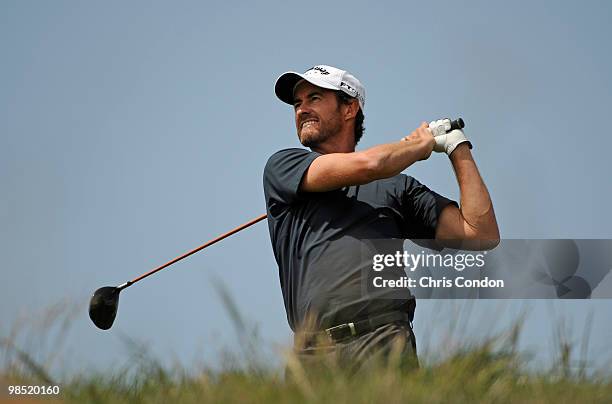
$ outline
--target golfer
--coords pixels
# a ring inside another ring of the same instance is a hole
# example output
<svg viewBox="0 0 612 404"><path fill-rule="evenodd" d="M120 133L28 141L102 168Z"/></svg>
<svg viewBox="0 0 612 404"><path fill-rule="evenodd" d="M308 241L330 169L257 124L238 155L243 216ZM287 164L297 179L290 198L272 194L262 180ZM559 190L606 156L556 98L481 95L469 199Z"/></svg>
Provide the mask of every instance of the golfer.
<svg viewBox="0 0 612 404"><path fill-rule="evenodd" d="M275 83L275 92L280 100L293 106L298 139L305 148L282 149L270 157L264 169L263 182L270 235L275 258L279 268L280 282L289 325L296 334L296 353L303 359L323 352L334 357L338 362L361 366L372 358L388 355L393 346L400 346L401 355L417 365L416 342L411 323L415 307L414 297L407 290L405 299L372 299L363 293L359 255L365 239L431 239L440 249L459 240L478 240L478 249L491 249L499 243L499 233L491 199L471 154L471 144L460 129L435 138L425 122L399 141L380 145L361 151L354 150L364 132L365 89L358 79L347 71L325 65L317 65L304 73L288 72L281 75ZM401 172L415 163L429 158L433 151L444 153L450 158L460 189L460 205L431 190L415 179Z"/></svg>

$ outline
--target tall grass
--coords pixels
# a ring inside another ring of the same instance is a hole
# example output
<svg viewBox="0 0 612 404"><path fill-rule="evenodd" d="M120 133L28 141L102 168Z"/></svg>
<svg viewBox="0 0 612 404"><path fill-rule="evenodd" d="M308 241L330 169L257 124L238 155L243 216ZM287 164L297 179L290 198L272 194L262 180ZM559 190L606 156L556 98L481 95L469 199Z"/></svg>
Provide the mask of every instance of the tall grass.
<svg viewBox="0 0 612 404"><path fill-rule="evenodd" d="M589 327L585 328L582 344L571 345L562 326L558 327L556 346L558 351L556 363L545 371L528 370L529 359L518 351L517 343L521 332L522 318L502 333L475 344L466 344L454 348L452 353L441 360L430 361L421 357L421 369L402 372L392 359L355 374L348 374L330 363L323 363L315 370L303 367L289 348L282 352L284 367L273 367L261 356L258 347L263 345L254 326L249 325L223 285L217 282L217 290L233 322L243 350L239 356L228 357L223 370L202 369L196 372L180 366L166 367L144 347L126 337L124 342L131 353L127 366L112 371L63 376L53 374L48 360L36 354L36 346L41 346L40 341L19 346L18 332L13 332L1 339L3 363L0 379L0 399L9 384L33 385L56 384L61 385L61 395L55 398L65 402L86 403L149 403L234 402L257 403L268 402L309 403L385 403L416 402L433 403L460 402L581 403L609 403L612 399L612 380L609 373L590 374L569 365L573 350L579 350L585 358ZM45 315L45 319L68 328L71 315L65 317ZM58 336L40 334L31 340L50 338L56 344ZM285 377L286 368L292 377Z"/></svg>

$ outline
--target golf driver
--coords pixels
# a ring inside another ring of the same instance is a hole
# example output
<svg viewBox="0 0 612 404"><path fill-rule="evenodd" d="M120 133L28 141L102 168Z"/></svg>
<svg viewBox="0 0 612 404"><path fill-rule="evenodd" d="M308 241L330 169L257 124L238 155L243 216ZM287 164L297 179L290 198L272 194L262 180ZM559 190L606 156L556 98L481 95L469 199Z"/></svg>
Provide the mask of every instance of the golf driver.
<svg viewBox="0 0 612 404"><path fill-rule="evenodd" d="M102 287L96 290L91 298L89 308L89 315L94 324L99 328L103 330L107 330L111 328L115 319L117 312L120 292L124 289L157 272L181 260L246 228L251 226L256 223L265 219L268 215L264 214L248 222L237 227L174 259L134 279L115 287L111 286Z"/></svg>
<svg viewBox="0 0 612 404"><path fill-rule="evenodd" d="M134 279L126 282L116 287L110 286L103 287L96 290L90 300L89 315L94 324L99 328L103 330L107 330L111 328L116 317L118 306L120 291L157 272L199 251L256 223L265 219L268 215L264 214L219 236L196 248ZM447 119L439 121L439 128L433 128L435 133L443 133L448 132L454 129L462 129L465 125L463 119L459 118L456 120Z"/></svg>

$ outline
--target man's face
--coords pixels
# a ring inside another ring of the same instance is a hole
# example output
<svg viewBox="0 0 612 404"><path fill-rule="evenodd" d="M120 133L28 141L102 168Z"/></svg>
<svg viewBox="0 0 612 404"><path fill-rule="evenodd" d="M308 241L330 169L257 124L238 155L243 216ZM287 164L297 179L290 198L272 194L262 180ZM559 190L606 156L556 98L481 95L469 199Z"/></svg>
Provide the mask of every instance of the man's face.
<svg viewBox="0 0 612 404"><path fill-rule="evenodd" d="M341 110L336 96L333 91L318 87L304 80L302 80L296 87L294 94L294 105L297 133L301 143L307 147L315 147L321 144L341 131L344 122L341 118Z"/></svg>

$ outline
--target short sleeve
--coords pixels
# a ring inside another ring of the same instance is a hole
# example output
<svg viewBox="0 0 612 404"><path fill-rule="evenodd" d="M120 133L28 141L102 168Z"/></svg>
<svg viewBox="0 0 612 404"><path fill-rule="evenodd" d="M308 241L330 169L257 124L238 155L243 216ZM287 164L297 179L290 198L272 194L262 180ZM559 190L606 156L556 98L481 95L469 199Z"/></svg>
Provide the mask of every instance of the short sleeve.
<svg viewBox="0 0 612 404"><path fill-rule="evenodd" d="M420 239L434 239L439 217L442 211L447 205L452 204L459 206L456 202L440 195L410 176L406 176L406 185L402 200L403 212L408 226L409 238Z"/></svg>
<svg viewBox="0 0 612 404"><path fill-rule="evenodd" d="M299 197L298 192L301 181L310 164L321 154L301 149L293 148L291 149L285 149L275 153L269 158L264 170L263 179L264 192L267 205L270 209L276 204L280 203L286 205L290 205L296 201Z"/></svg>

